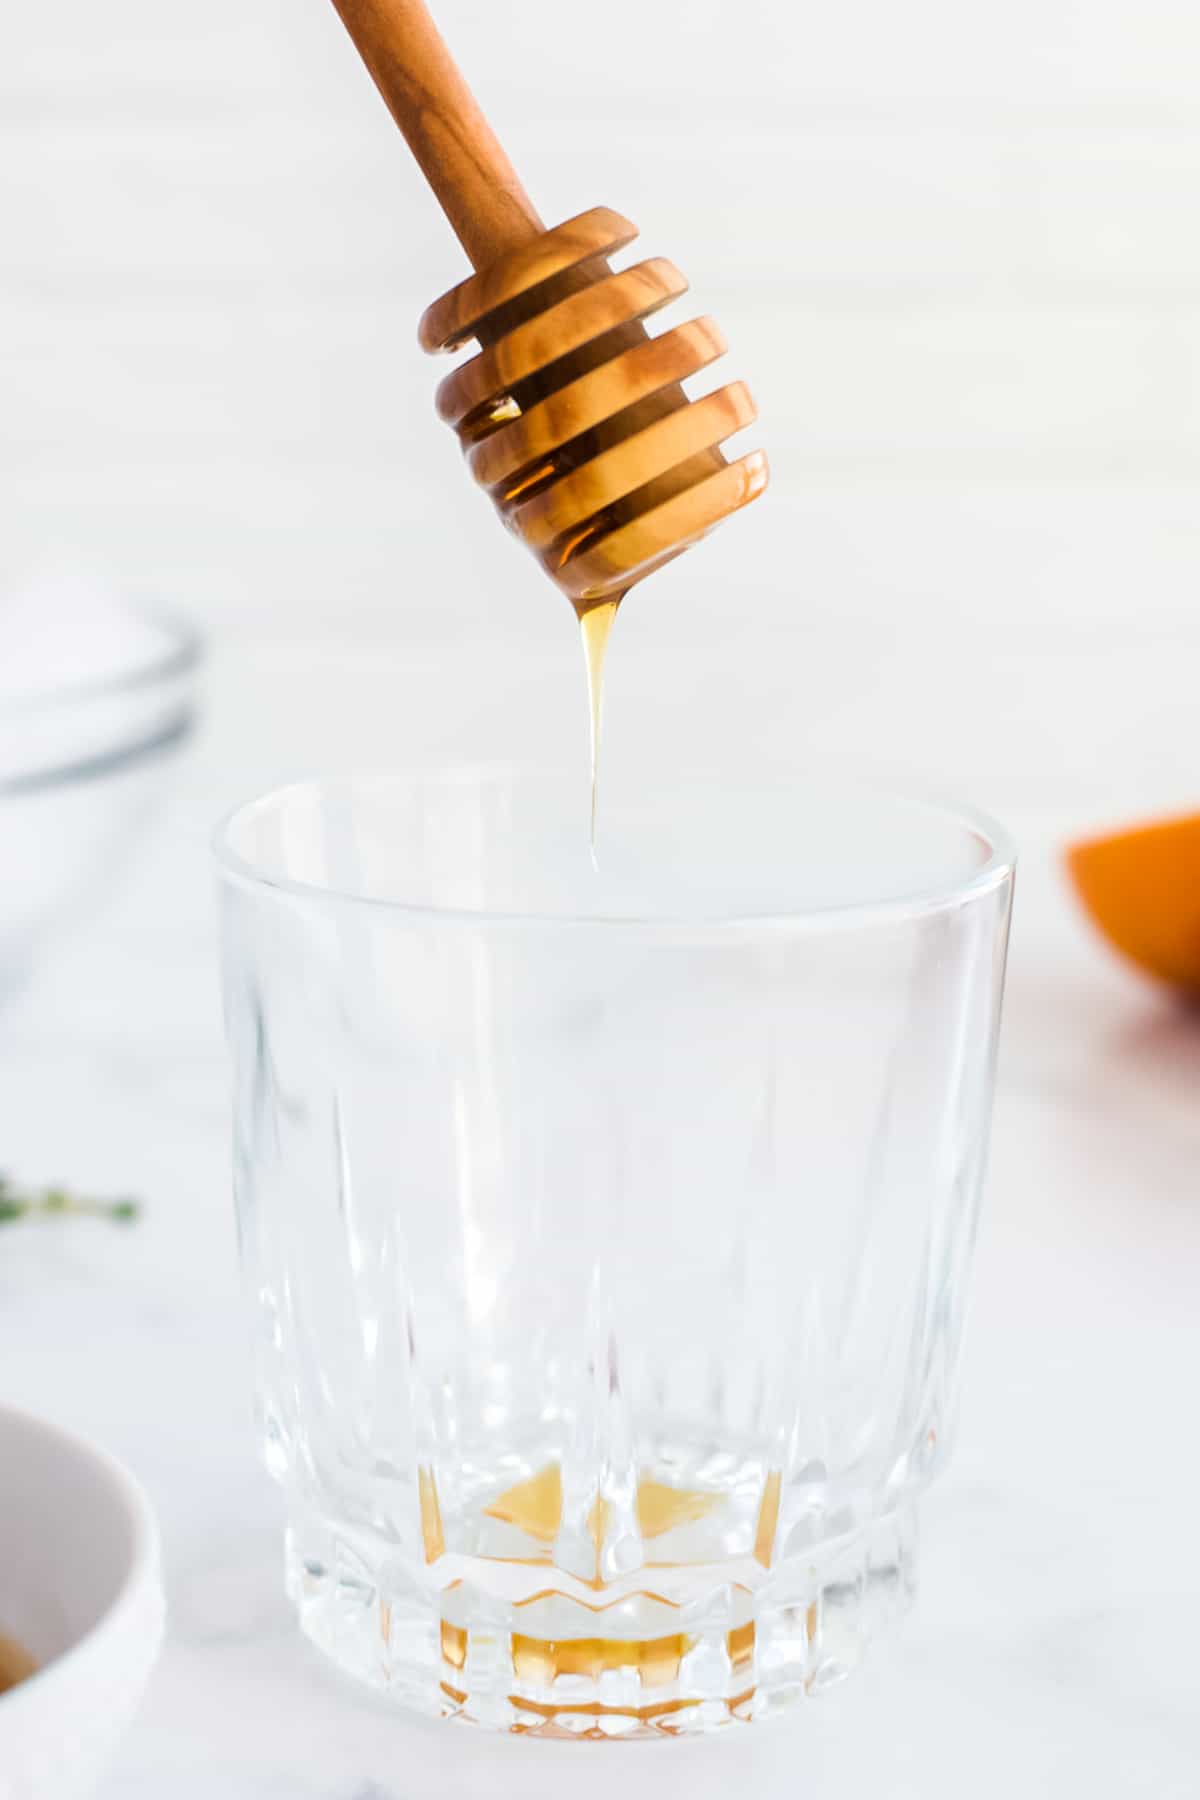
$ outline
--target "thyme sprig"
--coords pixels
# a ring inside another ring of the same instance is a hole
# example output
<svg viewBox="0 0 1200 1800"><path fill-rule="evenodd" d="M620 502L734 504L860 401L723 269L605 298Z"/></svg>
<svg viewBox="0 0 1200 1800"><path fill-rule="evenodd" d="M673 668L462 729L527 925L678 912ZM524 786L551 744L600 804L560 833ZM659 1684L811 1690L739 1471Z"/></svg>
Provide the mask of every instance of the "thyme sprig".
<svg viewBox="0 0 1200 1800"><path fill-rule="evenodd" d="M58 1184L38 1189L21 1188L0 1173L0 1225L25 1218L82 1217L104 1218L117 1223L133 1223L141 1214L140 1202L130 1198L99 1199L78 1195Z"/></svg>

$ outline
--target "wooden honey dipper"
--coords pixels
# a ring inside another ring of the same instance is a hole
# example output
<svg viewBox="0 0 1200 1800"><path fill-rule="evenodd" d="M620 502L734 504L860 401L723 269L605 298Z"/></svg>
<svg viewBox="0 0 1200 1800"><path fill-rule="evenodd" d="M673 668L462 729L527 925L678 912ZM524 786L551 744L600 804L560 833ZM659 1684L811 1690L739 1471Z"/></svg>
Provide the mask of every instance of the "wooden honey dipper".
<svg viewBox="0 0 1200 1800"><path fill-rule="evenodd" d="M756 450L729 462L718 446L757 416L746 385L736 381L692 402L679 384L723 354L726 342L711 317L693 319L651 339L642 321L685 292L688 284L671 262L655 257L615 274L607 259L635 239L637 229L619 214L599 206L547 231L420 0L334 0L335 6L476 272L426 309L418 339L427 352L455 351L474 339L479 352L453 370L437 387L436 410L457 432L476 480L580 613L614 600L763 492L769 476L765 453Z"/></svg>

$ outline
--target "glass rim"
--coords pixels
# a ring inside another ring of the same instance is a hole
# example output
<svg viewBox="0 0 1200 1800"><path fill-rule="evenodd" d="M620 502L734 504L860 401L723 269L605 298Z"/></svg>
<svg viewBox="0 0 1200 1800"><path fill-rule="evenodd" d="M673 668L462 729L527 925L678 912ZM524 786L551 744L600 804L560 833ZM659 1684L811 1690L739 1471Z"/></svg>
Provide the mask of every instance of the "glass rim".
<svg viewBox="0 0 1200 1800"><path fill-rule="evenodd" d="M986 811L934 790L906 789L850 773L829 773L827 786L855 790L942 817L981 841L988 853L977 869L961 879L931 881L895 895L779 910L618 914L432 906L265 872L233 847L233 832L248 816L297 794L382 781L457 784L505 775L545 778L554 772L514 762L448 764L440 768L369 768L336 775L300 777L281 783L225 811L210 834L210 850L221 878L238 887L317 908L362 909L418 923L479 928L661 933L671 935L687 932L823 931L916 919L978 900L1013 880L1018 854L1011 832ZM784 778L774 785L786 790Z"/></svg>

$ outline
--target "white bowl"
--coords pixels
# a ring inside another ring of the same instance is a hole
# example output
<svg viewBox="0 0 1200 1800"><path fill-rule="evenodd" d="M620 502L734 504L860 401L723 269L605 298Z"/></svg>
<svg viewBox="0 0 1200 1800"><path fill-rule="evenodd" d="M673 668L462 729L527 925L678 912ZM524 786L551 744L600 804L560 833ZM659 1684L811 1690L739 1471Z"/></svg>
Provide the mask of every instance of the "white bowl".
<svg viewBox="0 0 1200 1800"><path fill-rule="evenodd" d="M0 1800L74 1800L91 1791L109 1755L132 1718L160 1646L164 1619L157 1532L149 1503L132 1477L108 1454L30 1415L0 1406L0 1631L24 1646L38 1664L37 1672L0 1696Z"/></svg>
<svg viewBox="0 0 1200 1800"><path fill-rule="evenodd" d="M26 979L43 947L59 930L94 907L109 877L121 869L166 790L175 748L187 739L194 718L201 645L194 631L171 615L105 600L90 614L78 599L67 601L47 599L45 616L31 602L18 609L0 603L0 846L3 852L3 879L0 883L0 1002ZM87 658L69 655L88 620ZM51 653L61 637L61 657Z"/></svg>

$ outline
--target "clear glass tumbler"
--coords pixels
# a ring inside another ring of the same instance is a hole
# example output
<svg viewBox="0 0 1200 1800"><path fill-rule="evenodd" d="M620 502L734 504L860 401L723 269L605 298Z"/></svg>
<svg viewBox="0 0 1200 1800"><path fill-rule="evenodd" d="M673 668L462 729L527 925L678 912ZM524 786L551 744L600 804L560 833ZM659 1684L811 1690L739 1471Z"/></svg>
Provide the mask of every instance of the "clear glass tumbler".
<svg viewBox="0 0 1200 1800"><path fill-rule="evenodd" d="M227 1016L234 1068L236 1193L244 1266L256 1316L257 1391L266 1460L288 1495L287 1578L304 1630L343 1667L422 1709L550 1736L693 1732L770 1712L842 1675L913 1587L917 1499L944 1459L986 1145L1013 870L1005 835L975 815L813 779L776 787L653 786L606 806L599 872L588 858L585 798L576 782L496 771L296 785L243 808L220 833Z"/></svg>

